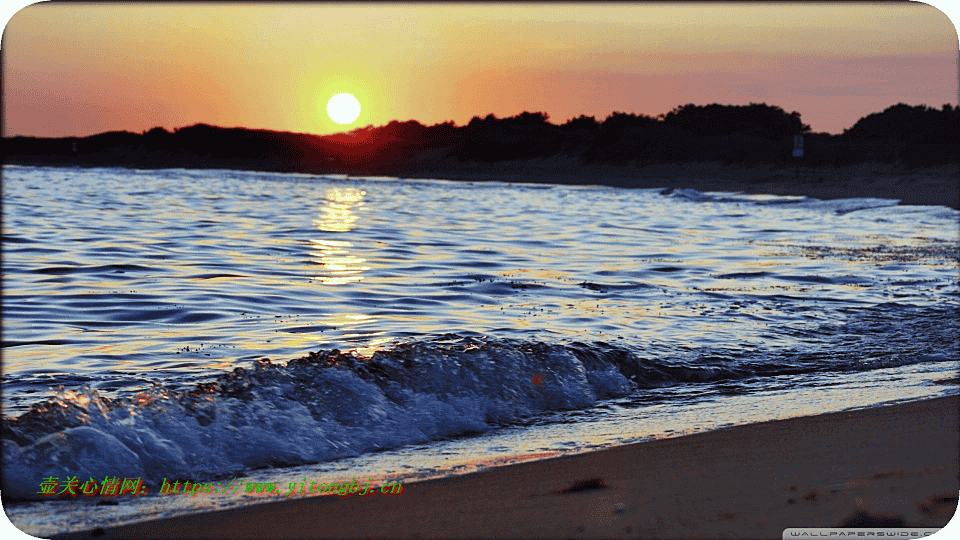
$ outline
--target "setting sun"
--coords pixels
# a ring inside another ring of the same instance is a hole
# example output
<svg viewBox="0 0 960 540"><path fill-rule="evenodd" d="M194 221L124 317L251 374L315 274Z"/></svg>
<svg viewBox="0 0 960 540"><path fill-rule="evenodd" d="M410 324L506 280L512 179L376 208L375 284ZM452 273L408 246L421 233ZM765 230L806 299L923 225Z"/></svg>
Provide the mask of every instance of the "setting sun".
<svg viewBox="0 0 960 540"><path fill-rule="evenodd" d="M361 109L360 103L352 94L346 93L339 93L330 98L327 104L326 109L329 116L332 120L338 124L345 125L353 123L359 116Z"/></svg>

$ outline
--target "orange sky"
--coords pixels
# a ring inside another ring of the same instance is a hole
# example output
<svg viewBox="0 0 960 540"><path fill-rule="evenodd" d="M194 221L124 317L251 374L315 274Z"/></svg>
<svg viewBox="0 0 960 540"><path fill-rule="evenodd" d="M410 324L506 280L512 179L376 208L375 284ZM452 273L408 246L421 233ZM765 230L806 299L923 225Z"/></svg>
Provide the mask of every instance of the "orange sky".
<svg viewBox="0 0 960 540"><path fill-rule="evenodd" d="M37 4L23 9L10 20L3 37L4 135L83 136L110 130L144 131L158 125L171 129L199 123L323 134L410 118L428 124L451 120L462 125L475 116L509 116L525 111L546 111L556 124L583 113L602 119L614 110L658 115L682 104L767 102L798 113L816 131L839 132L863 116L900 102L936 106L958 103L958 33L948 17L935 8L921 4L570 4L337 5L333 4L128 4L98 5ZM334 124L325 114L326 99L339 92L352 92L362 103L361 115L351 127Z"/></svg>

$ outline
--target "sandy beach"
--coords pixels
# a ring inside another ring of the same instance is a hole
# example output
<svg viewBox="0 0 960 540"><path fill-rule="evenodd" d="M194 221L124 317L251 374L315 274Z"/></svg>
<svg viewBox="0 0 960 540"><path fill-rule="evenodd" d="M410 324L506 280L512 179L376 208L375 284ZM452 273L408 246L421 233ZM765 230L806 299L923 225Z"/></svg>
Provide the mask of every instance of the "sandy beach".
<svg viewBox="0 0 960 540"><path fill-rule="evenodd" d="M406 484L402 495L390 497L324 497L283 501L201 515L185 516L60 536L64 538L652 538L780 538L786 527L944 527L955 513L960 489L958 458L958 413L960 398L953 396L904 404L761 423L493 469L470 475Z"/></svg>

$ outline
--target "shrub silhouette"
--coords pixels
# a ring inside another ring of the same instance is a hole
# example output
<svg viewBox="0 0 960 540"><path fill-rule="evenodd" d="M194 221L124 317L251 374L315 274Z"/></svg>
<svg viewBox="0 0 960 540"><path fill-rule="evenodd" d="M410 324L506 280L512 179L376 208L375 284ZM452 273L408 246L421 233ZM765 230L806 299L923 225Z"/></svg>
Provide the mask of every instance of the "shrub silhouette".
<svg viewBox="0 0 960 540"><path fill-rule="evenodd" d="M801 122L799 112L787 113L780 107L753 103L747 106L722 105L714 104L703 106L688 104L675 108L663 117L664 124L676 126L689 133L700 136L714 136L739 134L752 135L770 139L779 139L793 136L795 134L809 131L811 127Z"/></svg>
<svg viewBox="0 0 960 540"><path fill-rule="evenodd" d="M836 166L862 162L901 162L910 166L960 162L960 110L945 104L942 109L900 103L862 118L840 135L810 132L810 126L802 123L799 113L766 104L714 105L685 104L657 117L616 111L600 122L594 116L579 115L560 125L551 123L548 113L525 111L503 119L491 114L473 117L464 127L450 121L428 126L414 120L390 122L382 126L364 126L345 133L322 136L240 128L223 128L200 123L170 131L158 126L140 134L123 131L108 132L86 137L53 138L17 137L4 139L4 154L29 161L91 165L127 165L157 167L218 167L275 170L348 170L352 172L399 174L427 163L442 164L446 156L462 161L496 162L541 159L560 154L588 163L637 164L718 161L726 163L792 163L793 136L802 132L806 137L804 163Z"/></svg>

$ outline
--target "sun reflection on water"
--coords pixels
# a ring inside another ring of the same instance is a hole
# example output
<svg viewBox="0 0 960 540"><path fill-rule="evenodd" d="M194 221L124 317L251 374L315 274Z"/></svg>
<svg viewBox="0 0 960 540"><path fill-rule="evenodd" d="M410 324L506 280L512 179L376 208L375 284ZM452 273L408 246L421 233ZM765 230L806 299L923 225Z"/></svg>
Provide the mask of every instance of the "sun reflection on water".
<svg viewBox="0 0 960 540"><path fill-rule="evenodd" d="M354 211L354 207L360 207L364 205L363 198L367 192L354 188L333 188L328 190L320 208L322 215L314 223L320 230L328 232L345 232L353 229L358 217Z"/></svg>
<svg viewBox="0 0 960 540"><path fill-rule="evenodd" d="M324 272L315 275L314 280L325 285L341 285L362 280L362 273L370 268L362 265L366 260L350 254L348 250L354 244L345 240L332 240L325 238L311 239L312 249L310 253L313 262L324 267ZM312 222L319 230L328 233L347 232L354 229L359 218L355 209L363 206L366 192L355 188L334 188L328 190L320 207L321 215Z"/></svg>

